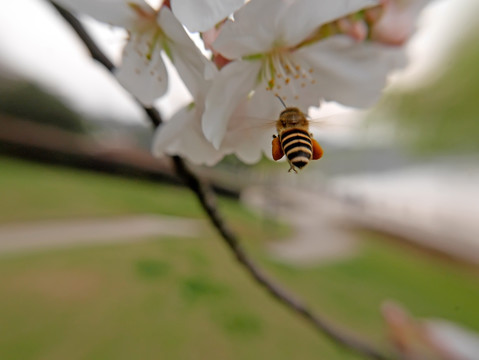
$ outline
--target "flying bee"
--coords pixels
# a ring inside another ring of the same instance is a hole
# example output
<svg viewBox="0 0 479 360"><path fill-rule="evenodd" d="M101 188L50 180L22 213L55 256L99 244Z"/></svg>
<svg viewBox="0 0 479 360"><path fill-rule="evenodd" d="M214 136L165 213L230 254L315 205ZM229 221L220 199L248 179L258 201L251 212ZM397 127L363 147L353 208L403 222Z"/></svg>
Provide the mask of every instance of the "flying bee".
<svg viewBox="0 0 479 360"><path fill-rule="evenodd" d="M323 154L322 148L309 131L309 121L303 113L297 107L286 107L282 99L278 97L285 108L280 114L279 118L276 122L277 135L273 135L272 148L272 156L275 161L280 160L285 154L291 167L288 171L293 171L296 173L308 164L310 160L317 160L321 158Z"/></svg>

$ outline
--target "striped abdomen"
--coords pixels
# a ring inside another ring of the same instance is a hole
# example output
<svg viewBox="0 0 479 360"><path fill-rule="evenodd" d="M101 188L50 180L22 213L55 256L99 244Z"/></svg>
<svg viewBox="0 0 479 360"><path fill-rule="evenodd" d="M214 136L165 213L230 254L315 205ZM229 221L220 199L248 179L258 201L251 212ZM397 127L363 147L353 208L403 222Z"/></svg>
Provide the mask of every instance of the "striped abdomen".
<svg viewBox="0 0 479 360"><path fill-rule="evenodd" d="M281 147L282 147L284 153L288 159L291 165L299 169L300 169L307 165L311 159L313 152L311 139L309 133L306 131L301 129L293 128L283 132L280 136Z"/></svg>

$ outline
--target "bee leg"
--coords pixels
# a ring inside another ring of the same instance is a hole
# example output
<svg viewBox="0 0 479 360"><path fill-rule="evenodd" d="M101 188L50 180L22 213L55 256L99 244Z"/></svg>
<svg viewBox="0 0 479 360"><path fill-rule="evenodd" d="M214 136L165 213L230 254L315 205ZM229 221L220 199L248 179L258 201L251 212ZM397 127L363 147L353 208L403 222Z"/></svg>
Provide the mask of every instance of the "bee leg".
<svg viewBox="0 0 479 360"><path fill-rule="evenodd" d="M289 168L288 172L294 171L294 173L297 173L297 170L292 166L294 165L290 165L290 170Z"/></svg>
<svg viewBox="0 0 479 360"><path fill-rule="evenodd" d="M273 160L277 161L277 160L281 159L284 155L284 154L283 150L281 146L280 140L278 137L274 136L273 135L272 148L272 154Z"/></svg>
<svg viewBox="0 0 479 360"><path fill-rule="evenodd" d="M312 138L312 146L313 154L312 158L313 160L317 160L321 158L323 154L323 150L319 144L316 140Z"/></svg>

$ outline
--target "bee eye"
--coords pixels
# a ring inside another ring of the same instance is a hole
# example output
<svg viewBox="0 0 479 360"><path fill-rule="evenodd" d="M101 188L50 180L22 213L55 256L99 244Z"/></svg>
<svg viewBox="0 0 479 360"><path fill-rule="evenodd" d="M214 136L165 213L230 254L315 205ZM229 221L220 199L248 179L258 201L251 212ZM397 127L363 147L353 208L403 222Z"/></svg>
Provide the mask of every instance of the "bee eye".
<svg viewBox="0 0 479 360"><path fill-rule="evenodd" d="M282 125L285 126L286 126L286 121L285 120L281 120Z"/></svg>

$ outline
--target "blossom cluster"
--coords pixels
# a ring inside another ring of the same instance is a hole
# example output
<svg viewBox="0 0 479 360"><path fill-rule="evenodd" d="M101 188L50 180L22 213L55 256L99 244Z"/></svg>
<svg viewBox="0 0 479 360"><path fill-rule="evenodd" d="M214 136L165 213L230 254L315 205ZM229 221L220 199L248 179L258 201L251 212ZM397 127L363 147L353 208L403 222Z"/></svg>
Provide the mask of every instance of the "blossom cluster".
<svg viewBox="0 0 479 360"><path fill-rule="evenodd" d="M212 165L228 154L234 154L245 163L253 163L270 153L271 137L274 133L274 122L283 106L275 97L280 97L287 106L294 106L306 113L310 107L317 107L324 101L334 101L347 106L366 107L373 105L380 95L392 71L405 65L404 45L413 32L418 15L429 0L164 0L157 8L142 0L54 0L60 5L77 13L84 13L106 23L124 28L129 35L115 74L117 80L143 104L149 107L168 90L168 72L164 61L168 57L192 96L193 102L179 111L157 130L152 151L157 155L168 154L182 155L194 163ZM209 55L205 56L189 35L198 32Z"/></svg>

